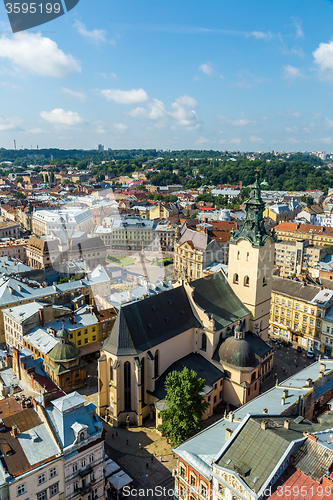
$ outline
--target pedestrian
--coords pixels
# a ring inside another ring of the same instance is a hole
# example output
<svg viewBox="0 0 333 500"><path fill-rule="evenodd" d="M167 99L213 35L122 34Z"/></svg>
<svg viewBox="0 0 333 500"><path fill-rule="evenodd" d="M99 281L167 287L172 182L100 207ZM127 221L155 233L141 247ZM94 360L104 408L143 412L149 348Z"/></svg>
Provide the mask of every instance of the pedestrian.
<svg viewBox="0 0 333 500"><path fill-rule="evenodd" d="M129 445L129 441L130 440L126 439L126 444Z"/></svg>
<svg viewBox="0 0 333 500"><path fill-rule="evenodd" d="M139 448L141 451L142 447L141 443L139 443L139 444Z"/></svg>
<svg viewBox="0 0 333 500"><path fill-rule="evenodd" d="M150 468L149 467L149 463L147 461L146 465L146 469Z"/></svg>
<svg viewBox="0 0 333 500"><path fill-rule="evenodd" d="M151 457L151 461L153 464L154 456L155 455L152 455Z"/></svg>
<svg viewBox="0 0 333 500"><path fill-rule="evenodd" d="M114 439L114 434L112 432L111 437L112 435L112 439Z"/></svg>

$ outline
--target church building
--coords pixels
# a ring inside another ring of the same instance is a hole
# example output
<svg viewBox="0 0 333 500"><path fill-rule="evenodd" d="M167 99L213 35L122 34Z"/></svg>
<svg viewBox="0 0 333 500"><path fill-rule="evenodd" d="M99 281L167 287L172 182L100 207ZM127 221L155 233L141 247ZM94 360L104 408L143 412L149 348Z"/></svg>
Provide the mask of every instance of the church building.
<svg viewBox="0 0 333 500"><path fill-rule="evenodd" d="M116 426L127 422L140 426L147 418L155 418L158 425L158 413L165 405L165 378L170 371L179 370L186 366L195 370L206 382L203 396L210 405L204 417L210 416L216 405L223 401L235 406L240 406L257 396L263 380L270 374L273 364L273 350L267 343L274 256L275 235L266 233L263 217L264 203L262 199L257 175L246 204L246 216L243 228L233 233L230 243L228 280L221 271L189 282L183 277L175 284L173 289L121 307L110 334L103 346L98 364L99 391L98 398L98 413Z"/></svg>

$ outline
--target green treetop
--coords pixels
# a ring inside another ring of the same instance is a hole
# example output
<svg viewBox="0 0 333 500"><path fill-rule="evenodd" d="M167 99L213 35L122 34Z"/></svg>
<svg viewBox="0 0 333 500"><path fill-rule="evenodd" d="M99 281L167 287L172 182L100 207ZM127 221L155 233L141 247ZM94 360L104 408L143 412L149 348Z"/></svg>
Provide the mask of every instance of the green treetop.
<svg viewBox="0 0 333 500"><path fill-rule="evenodd" d="M166 378L165 385L167 393L166 400L167 404L167 408L161 411L159 415L164 422L158 428L170 439L172 446L177 445L189 438L200 428L200 420L209 405L203 398L202 394L205 384L205 380L198 377L196 372L185 367L182 372L172 371Z"/></svg>

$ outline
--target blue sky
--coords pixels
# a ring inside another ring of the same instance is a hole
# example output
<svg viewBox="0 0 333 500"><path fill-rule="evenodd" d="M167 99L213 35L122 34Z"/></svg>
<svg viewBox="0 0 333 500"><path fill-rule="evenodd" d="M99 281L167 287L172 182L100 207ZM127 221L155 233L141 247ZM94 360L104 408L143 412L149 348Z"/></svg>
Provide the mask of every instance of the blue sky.
<svg viewBox="0 0 333 500"><path fill-rule="evenodd" d="M278 150L293 151L333 151L333 0L279 0L275 2L264 0L191 0L121 0L82 0L70 13L40 27L12 35L3 3L0 8L0 147L12 148L14 138L18 147L47 147L92 149L98 142L110 148L200 149L258 151Z"/></svg>

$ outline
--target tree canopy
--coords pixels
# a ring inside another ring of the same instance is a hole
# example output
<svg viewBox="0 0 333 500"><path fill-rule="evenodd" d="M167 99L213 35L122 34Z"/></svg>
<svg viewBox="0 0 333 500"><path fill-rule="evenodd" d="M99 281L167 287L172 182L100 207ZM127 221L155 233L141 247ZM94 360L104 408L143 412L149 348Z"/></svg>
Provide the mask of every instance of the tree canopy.
<svg viewBox="0 0 333 500"><path fill-rule="evenodd" d="M202 394L205 384L205 380L199 377L195 371L184 367L182 372L172 371L166 378L165 385L167 393L166 399L167 403L167 408L161 411L159 415L163 421L159 428L170 440L172 445L177 445L189 438L200 428L200 420L209 405L203 398Z"/></svg>

